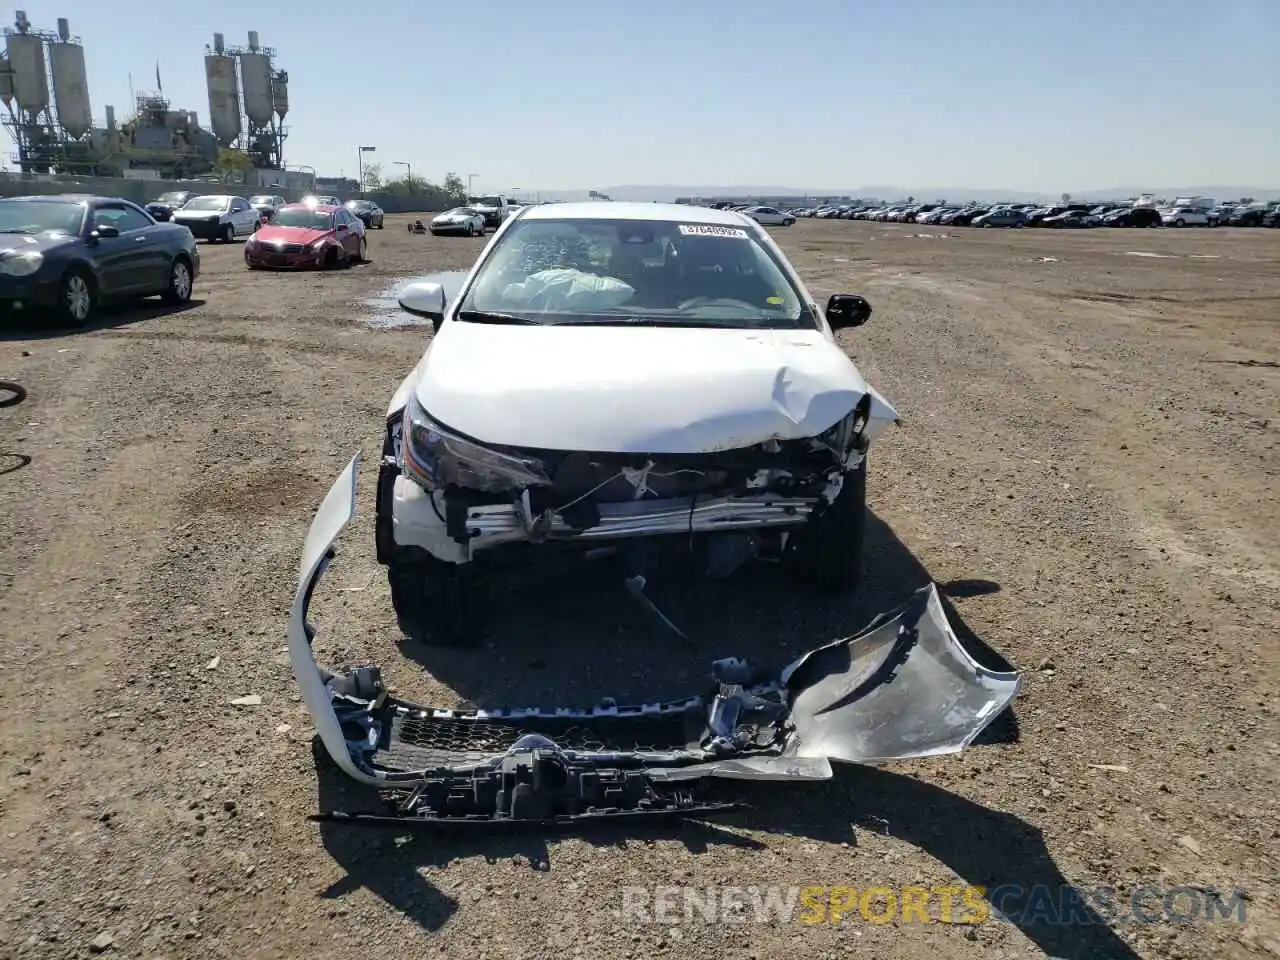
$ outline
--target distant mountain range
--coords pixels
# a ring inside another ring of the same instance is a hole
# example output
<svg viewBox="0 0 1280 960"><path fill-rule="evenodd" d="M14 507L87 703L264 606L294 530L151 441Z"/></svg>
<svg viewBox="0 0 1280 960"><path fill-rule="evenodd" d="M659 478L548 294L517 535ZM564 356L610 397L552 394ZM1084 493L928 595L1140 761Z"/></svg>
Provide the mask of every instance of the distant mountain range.
<svg viewBox="0 0 1280 960"><path fill-rule="evenodd" d="M595 189L615 200L654 201L670 201L680 197L795 197L798 203L808 198L844 196L892 201L913 197L921 201L943 200L962 203L972 201L1050 202L1059 200L1061 193L989 189L968 189L931 187L867 186L852 188L802 188L762 185L712 186L670 185L618 185ZM1280 189L1236 186L1191 186L1187 187L1123 187L1070 191L1070 197L1084 201L1125 199L1147 193L1170 199L1179 196L1202 196L1223 200L1236 200L1247 197L1260 201L1280 199ZM587 198L588 190L574 191L540 191L542 200L579 200Z"/></svg>

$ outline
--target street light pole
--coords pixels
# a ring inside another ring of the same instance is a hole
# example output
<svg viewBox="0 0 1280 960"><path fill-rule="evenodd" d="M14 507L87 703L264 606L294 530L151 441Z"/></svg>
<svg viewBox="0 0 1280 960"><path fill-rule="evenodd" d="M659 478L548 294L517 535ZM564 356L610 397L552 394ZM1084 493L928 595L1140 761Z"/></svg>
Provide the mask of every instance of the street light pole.
<svg viewBox="0 0 1280 960"><path fill-rule="evenodd" d="M411 167L410 162L404 161L394 161L394 164L398 165L402 165L406 167L406 180L408 188L412 190L413 186Z"/></svg>

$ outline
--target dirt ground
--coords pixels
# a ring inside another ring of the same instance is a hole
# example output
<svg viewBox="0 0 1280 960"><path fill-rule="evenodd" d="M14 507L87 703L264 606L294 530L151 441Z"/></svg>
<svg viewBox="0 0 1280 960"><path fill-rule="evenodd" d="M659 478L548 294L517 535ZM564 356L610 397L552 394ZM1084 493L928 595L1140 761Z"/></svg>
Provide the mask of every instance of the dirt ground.
<svg viewBox="0 0 1280 960"><path fill-rule="evenodd" d="M386 401L425 346L422 326L387 328L367 301L405 277L470 265L481 241L410 236L397 217L370 238L372 264L326 275L248 274L238 246L207 245L192 306L114 310L86 333L19 331L0 339L0 374L26 384L30 401L0 414L0 896L0 956L331 957L833 957L924 958L1280 957L1280 673L1280 230L987 231L808 220L777 234L816 293L865 292L876 310L868 326L840 335L866 375L903 414L872 458L869 578L856 599L821 609L767 572L659 597L664 609L700 643L688 651L659 636L612 584L551 586L503 602L487 650L447 653L402 647L372 546L373 477ZM400 694L451 704L586 703L700 689L712 657L736 653L773 663L855 629L932 577L952 600L960 623L1026 671L1025 690L995 740L958 756L880 769L843 769L830 784L735 788L753 807L719 824L559 837L419 834L314 824L306 816L351 794L313 764L310 727L283 650L302 539L323 493L354 452L364 451L359 512L313 607L322 663L380 662ZM728 922L622 916L623 886L964 886L1117 888L1118 913L948 924L932 899L929 922L871 923L856 910L839 924ZM1246 917L1176 923L1160 898L1181 886L1173 911L1183 917L1213 888L1247 891ZM1123 922L1132 892L1147 885L1150 923ZM253 693L261 706L228 704Z"/></svg>

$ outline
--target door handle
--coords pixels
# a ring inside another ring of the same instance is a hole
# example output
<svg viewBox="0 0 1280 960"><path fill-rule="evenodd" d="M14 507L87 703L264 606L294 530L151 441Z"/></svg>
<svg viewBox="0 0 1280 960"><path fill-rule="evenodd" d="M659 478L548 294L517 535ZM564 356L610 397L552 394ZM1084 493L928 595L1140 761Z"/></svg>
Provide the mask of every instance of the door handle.
<svg viewBox="0 0 1280 960"><path fill-rule="evenodd" d="M135 237L135 242L142 242L146 240L146 236L137 236L139 237Z"/></svg>

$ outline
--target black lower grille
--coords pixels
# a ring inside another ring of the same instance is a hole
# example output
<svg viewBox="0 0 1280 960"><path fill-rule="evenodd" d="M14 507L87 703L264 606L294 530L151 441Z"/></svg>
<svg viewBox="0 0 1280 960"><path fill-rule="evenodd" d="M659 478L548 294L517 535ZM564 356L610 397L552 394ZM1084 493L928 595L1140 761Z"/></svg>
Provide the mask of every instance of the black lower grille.
<svg viewBox="0 0 1280 960"><path fill-rule="evenodd" d="M617 716L567 717L552 716L484 718L438 715L424 711L397 713L372 760L379 767L394 770L409 770L479 761L506 751L522 736L533 732L549 738L564 750L604 752L656 752L695 749L705 733L705 711L697 704L684 711Z"/></svg>

